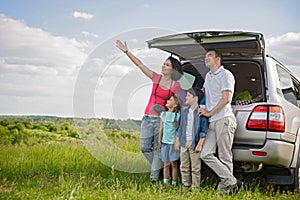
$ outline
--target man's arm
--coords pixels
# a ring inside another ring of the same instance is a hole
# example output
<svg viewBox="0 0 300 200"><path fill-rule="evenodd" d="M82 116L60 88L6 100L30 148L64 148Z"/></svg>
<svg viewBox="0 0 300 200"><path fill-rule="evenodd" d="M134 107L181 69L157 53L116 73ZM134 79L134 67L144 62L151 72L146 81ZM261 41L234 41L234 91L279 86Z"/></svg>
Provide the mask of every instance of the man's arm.
<svg viewBox="0 0 300 200"><path fill-rule="evenodd" d="M222 97L214 108L210 111L205 110L204 108L200 108L199 110L199 114L207 117L210 117L219 112L228 104L230 103L232 96L232 91L226 90L222 92Z"/></svg>

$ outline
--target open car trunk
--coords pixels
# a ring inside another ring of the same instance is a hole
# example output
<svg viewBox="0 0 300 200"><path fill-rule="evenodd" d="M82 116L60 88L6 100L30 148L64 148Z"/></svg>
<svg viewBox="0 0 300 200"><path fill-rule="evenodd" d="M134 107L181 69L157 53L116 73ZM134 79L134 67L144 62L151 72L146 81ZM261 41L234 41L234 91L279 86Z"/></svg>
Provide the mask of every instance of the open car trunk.
<svg viewBox="0 0 300 200"><path fill-rule="evenodd" d="M175 34L173 35L155 38L149 41L147 41L149 48L157 48L169 52L178 56L186 60L192 59L196 59L205 56L206 50L213 48L221 52L224 57L229 56L238 55L245 56L262 55L264 48L264 41L262 33L238 32L215 32L196 32Z"/></svg>
<svg viewBox="0 0 300 200"><path fill-rule="evenodd" d="M202 87L204 82L205 76L208 71L204 63L205 54L208 49L216 49L222 54L224 67L232 72L236 80L235 91L232 104L233 110L237 118L238 126L235 136L235 145L240 145L259 146L264 144L266 137L266 131L249 131L245 129L248 117L255 106L255 104L242 105L236 105L236 97L241 96L240 94L246 91L251 95L246 98L254 98L260 95L265 95L263 76L264 72L263 64L264 48L265 49L263 35L260 33L238 32L201 32L183 33L155 38L149 41L147 40L149 48L156 48L170 53L179 57L183 64L184 77L179 81L184 91L191 87Z"/></svg>

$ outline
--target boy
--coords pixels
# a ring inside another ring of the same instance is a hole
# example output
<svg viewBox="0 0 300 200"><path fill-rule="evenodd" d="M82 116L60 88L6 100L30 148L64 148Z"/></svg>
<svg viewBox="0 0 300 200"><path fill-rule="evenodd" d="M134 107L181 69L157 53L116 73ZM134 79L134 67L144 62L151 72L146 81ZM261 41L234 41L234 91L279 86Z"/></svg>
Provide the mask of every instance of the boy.
<svg viewBox="0 0 300 200"><path fill-rule="evenodd" d="M200 186L201 176L201 166L200 153L202 149L202 145L205 139L206 134L208 129L208 118L203 116L199 117L198 113L199 103L204 98L204 93L198 88L191 88L187 91L186 100L185 104L189 106L182 111L181 117L180 124L176 137L175 146L175 150L180 151L180 161L181 159L180 169L182 177L182 182L183 188L187 188L192 186L192 188L196 188Z"/></svg>

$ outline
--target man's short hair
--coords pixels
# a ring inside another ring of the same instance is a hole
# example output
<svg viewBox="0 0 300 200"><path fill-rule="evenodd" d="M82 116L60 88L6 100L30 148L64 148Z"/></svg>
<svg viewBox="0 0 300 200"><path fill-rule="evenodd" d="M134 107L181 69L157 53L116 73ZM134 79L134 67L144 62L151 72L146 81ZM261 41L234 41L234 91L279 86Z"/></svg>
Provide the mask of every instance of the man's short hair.
<svg viewBox="0 0 300 200"><path fill-rule="evenodd" d="M222 54L217 50L212 48L210 49L209 49L205 52L214 51L215 52L215 56L220 58L220 62L222 63Z"/></svg>

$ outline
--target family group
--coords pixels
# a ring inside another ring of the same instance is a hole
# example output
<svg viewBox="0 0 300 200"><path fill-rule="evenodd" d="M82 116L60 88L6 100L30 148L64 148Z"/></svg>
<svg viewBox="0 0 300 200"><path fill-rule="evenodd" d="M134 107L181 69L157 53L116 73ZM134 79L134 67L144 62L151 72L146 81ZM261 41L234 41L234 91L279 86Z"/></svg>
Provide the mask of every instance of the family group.
<svg viewBox="0 0 300 200"><path fill-rule="evenodd" d="M232 73L223 67L221 54L215 49L208 49L205 56L205 65L209 70L205 77L205 80L202 88L194 87L188 89L184 98L179 97L182 90L178 81L183 75L181 64L177 59L171 56L166 59L161 68L161 73L157 73L150 69L128 49L126 42L116 40L116 46L127 55L130 60L152 81L152 91L142 120L141 129L140 148L145 157L149 162L151 166L150 180L155 184L159 179L160 170L163 168L163 180L164 184L169 184L170 168L171 166L171 184L176 186L178 182L179 171L181 175L181 183L183 188L199 188L201 180L201 160L219 176L220 180L218 187L219 191L223 194L231 194L238 193L244 184L233 176L233 167L232 148L235 130L237 126L236 119L232 111L231 106L232 97L234 92L235 79Z"/></svg>

